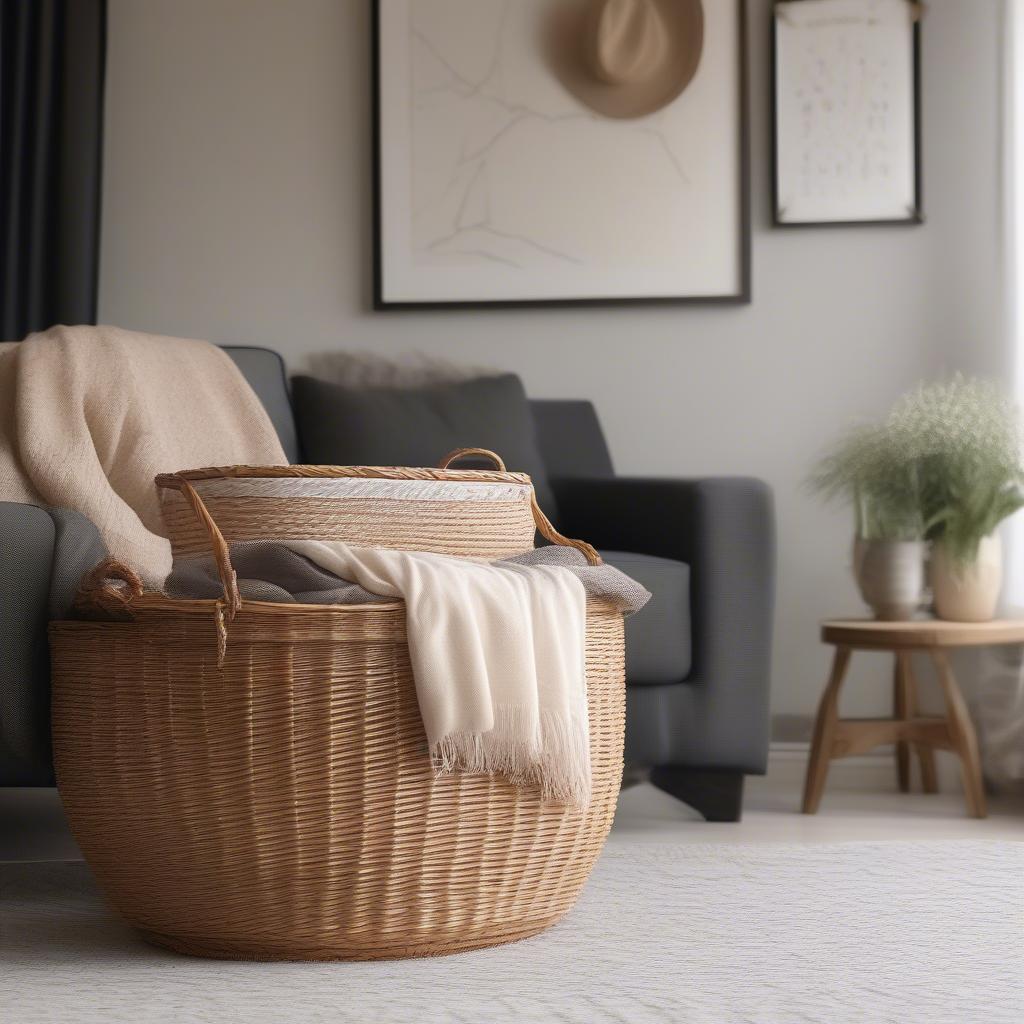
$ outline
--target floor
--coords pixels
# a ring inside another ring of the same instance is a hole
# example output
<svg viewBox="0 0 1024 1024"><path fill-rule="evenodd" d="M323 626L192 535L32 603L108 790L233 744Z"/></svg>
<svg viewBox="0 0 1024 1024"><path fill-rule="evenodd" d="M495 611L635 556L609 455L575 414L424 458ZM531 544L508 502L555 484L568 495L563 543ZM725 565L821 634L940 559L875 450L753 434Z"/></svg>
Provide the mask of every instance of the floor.
<svg viewBox="0 0 1024 1024"><path fill-rule="evenodd" d="M828 843L873 840L1024 840L1024 798L991 798L989 818L976 821L965 816L962 796L957 792L901 794L892 788L858 789L839 780L827 789L819 814L807 817L798 813L800 764L782 762L774 767L766 778L748 778L743 819L740 823L707 824L688 808L646 783L623 790L609 843L620 845L635 843ZM0 789L0 861L71 860L81 857L64 823L58 796L53 790Z"/></svg>
<svg viewBox="0 0 1024 1024"><path fill-rule="evenodd" d="M251 964L181 957L147 945L105 906L77 853L54 790L0 790L0 907L0 1005L0 1020L33 1024L391 1024L452 1024L485 1019L496 1024L869 1024L1015 1024L1024 1019L1024 974L1017 954L1024 932L1024 801L995 798L987 820L967 819L953 773L948 792L930 796L894 792L891 758L877 758L846 774L838 770L817 816L799 815L800 757L779 759L767 779L750 779L742 823L706 824L687 808L644 782L623 790L609 843L573 913L535 940L462 955L454 972L448 959L351 964Z"/></svg>

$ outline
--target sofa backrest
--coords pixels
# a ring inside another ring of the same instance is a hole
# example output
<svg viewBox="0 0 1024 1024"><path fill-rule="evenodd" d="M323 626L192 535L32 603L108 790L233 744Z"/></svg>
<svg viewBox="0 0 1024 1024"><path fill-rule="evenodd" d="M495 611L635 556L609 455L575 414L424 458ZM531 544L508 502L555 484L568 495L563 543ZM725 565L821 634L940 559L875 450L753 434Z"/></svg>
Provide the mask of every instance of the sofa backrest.
<svg viewBox="0 0 1024 1024"><path fill-rule="evenodd" d="M593 403L583 400L531 400L538 445L550 477L602 477L614 475L608 448ZM268 411L289 461L298 462L301 456L284 363L281 356L273 350L252 346L224 346Z"/></svg>
<svg viewBox="0 0 1024 1024"><path fill-rule="evenodd" d="M285 367L282 357L271 349L249 346L223 346L264 405L276 430L289 462L296 463L300 458L297 433L290 400Z"/></svg>
<svg viewBox="0 0 1024 1024"><path fill-rule="evenodd" d="M593 404L585 400L531 400L538 446L550 478L597 477L611 477L614 472L609 450Z"/></svg>

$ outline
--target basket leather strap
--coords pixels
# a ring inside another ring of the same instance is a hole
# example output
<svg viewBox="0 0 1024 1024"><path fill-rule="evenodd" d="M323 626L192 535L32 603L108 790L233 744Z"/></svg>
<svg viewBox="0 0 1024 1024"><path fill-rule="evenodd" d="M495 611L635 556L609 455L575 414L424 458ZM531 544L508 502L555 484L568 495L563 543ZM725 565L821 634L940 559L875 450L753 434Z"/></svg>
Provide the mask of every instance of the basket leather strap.
<svg viewBox="0 0 1024 1024"><path fill-rule="evenodd" d="M230 559L229 547L223 535L199 494L188 479L181 475L174 475L178 488L201 524L208 533L218 573L224 592L225 611L229 620L233 620L241 606L241 599L237 582L237 576Z"/></svg>
<svg viewBox="0 0 1024 1024"><path fill-rule="evenodd" d="M601 565L602 560L596 549L584 541L568 538L558 532L537 503L535 491L531 488L531 508L536 527L543 537L555 545L572 547L581 552L590 565ZM448 469L452 462L469 457L490 459L500 471L506 471L505 463L497 454L489 450L480 448L459 448L447 454L438 465L441 470Z"/></svg>

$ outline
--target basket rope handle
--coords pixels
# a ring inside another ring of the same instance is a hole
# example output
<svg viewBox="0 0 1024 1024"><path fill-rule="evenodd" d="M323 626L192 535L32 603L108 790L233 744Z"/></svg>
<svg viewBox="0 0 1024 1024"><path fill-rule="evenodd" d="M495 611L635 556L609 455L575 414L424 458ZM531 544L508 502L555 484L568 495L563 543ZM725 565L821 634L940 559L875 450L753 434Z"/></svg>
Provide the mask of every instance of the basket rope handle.
<svg viewBox="0 0 1024 1024"><path fill-rule="evenodd" d="M558 532L537 503L535 490L531 487L531 508L536 527L543 537L555 545L572 547L582 553L590 565L602 565L602 560L596 549L584 541L568 538ZM489 458L501 472L507 471L504 461L494 452L481 448L460 448L451 452L442 459L439 465L440 470L447 469L452 462L468 457Z"/></svg>
<svg viewBox="0 0 1024 1024"><path fill-rule="evenodd" d="M451 463L464 458L476 457L489 459L498 471L507 472L506 466L501 457L491 450L473 447L455 449L443 458L439 464L439 468L443 470L448 469Z"/></svg>
<svg viewBox="0 0 1024 1024"><path fill-rule="evenodd" d="M107 557L83 576L73 603L74 609L85 612L100 611L117 616L127 613L131 602L143 594L144 586L139 576L129 567L116 559Z"/></svg>

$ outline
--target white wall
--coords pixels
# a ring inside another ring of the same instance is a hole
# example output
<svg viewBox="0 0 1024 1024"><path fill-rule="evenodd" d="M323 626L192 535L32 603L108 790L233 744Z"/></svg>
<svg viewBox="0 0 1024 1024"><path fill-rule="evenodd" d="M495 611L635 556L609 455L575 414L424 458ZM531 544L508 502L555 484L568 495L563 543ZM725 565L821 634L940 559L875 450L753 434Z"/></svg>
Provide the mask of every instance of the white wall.
<svg viewBox="0 0 1024 1024"><path fill-rule="evenodd" d="M801 480L820 447L852 420L877 413L921 376L958 364L985 371L999 370L998 151L999 0L930 0L924 28L925 205L925 227L774 230L769 225L768 169L769 135L767 0L751 0L754 227L754 301L740 308L674 308L385 314L369 311L370 233L368 3L364 0L110 0L101 319L136 329L277 347L297 369L307 354L343 347L395 352L416 349L517 371L533 396L590 397L600 410L618 467L624 473L760 475L773 484L778 502L780 571L774 705L777 712L808 713L819 693L828 655L816 644L816 621L824 614L858 610L845 568L851 523L842 511L824 509L801 490ZM871 714L883 705L883 673L865 657L860 686L848 686L851 710Z"/></svg>

